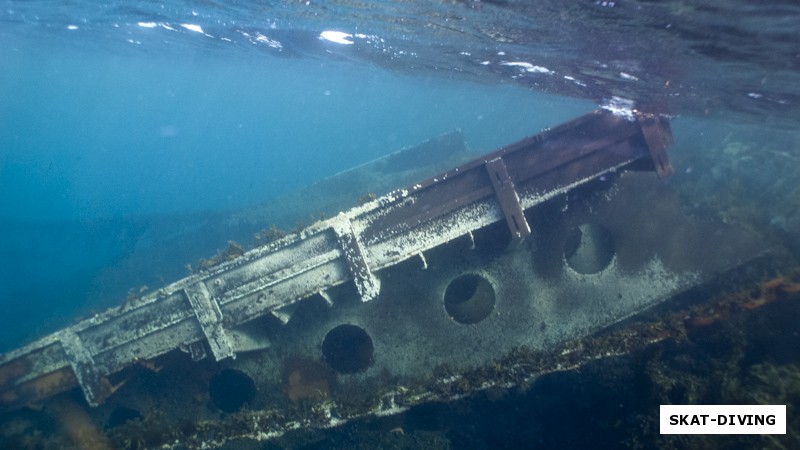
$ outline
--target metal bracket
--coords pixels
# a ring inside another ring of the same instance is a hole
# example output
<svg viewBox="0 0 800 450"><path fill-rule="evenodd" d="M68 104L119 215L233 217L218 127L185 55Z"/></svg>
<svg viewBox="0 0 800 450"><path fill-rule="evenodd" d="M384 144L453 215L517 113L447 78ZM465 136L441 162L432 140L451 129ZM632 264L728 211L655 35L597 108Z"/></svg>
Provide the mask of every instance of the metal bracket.
<svg viewBox="0 0 800 450"><path fill-rule="evenodd" d="M499 201L508 226L514 241L520 241L529 236L531 232L530 227L525 218L524 213L512 180L509 175L502 157L498 157L494 159L486 161L485 166L489 174L495 194Z"/></svg>
<svg viewBox="0 0 800 450"><path fill-rule="evenodd" d="M222 323L222 314L218 303L212 299L208 290L204 282L200 281L183 288L184 292L192 308L206 338L212 353L217 361L230 357L235 358L235 354L226 333Z"/></svg>
<svg viewBox="0 0 800 450"><path fill-rule="evenodd" d="M354 279L355 284L363 303L378 297L380 290L380 284L378 279L372 274L365 254L359 242L349 219L342 214L335 221L333 228L343 252L349 270Z"/></svg>
<svg viewBox="0 0 800 450"><path fill-rule="evenodd" d="M673 174L673 168L666 153L666 148L672 144L673 140L669 123L665 118L657 115L639 113L637 117L643 135L658 176L662 178Z"/></svg>
<svg viewBox="0 0 800 450"><path fill-rule="evenodd" d="M322 298L325 302L325 304L329 307L333 307L334 303L333 299L328 292L324 290L320 290L318 293Z"/></svg>
<svg viewBox="0 0 800 450"><path fill-rule="evenodd" d="M205 346L202 341L197 341L192 343L185 346L181 346L180 349L184 352L189 354L193 362L201 361L207 357L207 352Z"/></svg>
<svg viewBox="0 0 800 450"><path fill-rule="evenodd" d="M65 330L60 337L60 342L69 363L89 405L94 407L99 405L106 398L112 393L110 384L106 378L98 371L92 356L79 337L76 333L70 330Z"/></svg>

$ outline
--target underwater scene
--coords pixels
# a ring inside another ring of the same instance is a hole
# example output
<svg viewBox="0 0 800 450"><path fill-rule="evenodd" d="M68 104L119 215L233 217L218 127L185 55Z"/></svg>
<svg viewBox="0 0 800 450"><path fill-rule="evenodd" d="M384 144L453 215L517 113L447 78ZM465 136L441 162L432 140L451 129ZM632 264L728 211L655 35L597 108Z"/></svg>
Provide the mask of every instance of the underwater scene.
<svg viewBox="0 0 800 450"><path fill-rule="evenodd" d="M0 449L406 449L575 448L610 449L800 449L800 3L792 0L538 1L509 0L63 1L0 1ZM662 405L726 405L715 430L691 428L691 414L681 432L667 433ZM780 431L752 432L749 422L775 417L737 414L736 405L785 405Z"/></svg>

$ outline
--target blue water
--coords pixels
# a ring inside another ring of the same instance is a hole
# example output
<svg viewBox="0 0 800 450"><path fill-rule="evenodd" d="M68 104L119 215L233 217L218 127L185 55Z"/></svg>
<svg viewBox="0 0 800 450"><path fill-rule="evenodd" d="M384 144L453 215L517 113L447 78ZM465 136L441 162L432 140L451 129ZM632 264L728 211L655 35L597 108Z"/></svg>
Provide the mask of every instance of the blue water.
<svg viewBox="0 0 800 450"><path fill-rule="evenodd" d="M333 174L454 129L462 129L469 149L483 153L593 109L595 102L551 96L507 81L479 83L450 74L439 76L392 70L335 53L348 45L320 39L319 32L298 41L318 54L285 56L285 52L269 53L253 52L249 41L218 49L219 40L166 21L154 27L134 13L117 17L119 23L85 23L65 8L63 16L35 19L28 4L24 23L16 23L23 5L7 1L0 50L0 302L5 312L0 317L0 350L7 350L89 314L120 303L128 289L138 290L143 282L133 274L112 287L98 286L100 273L140 246L139 237L157 220L191 221L194 213L200 217L245 209ZM183 265L195 261L153 261L150 276L164 284L185 273ZM119 28L126 30L114 39L106 36Z"/></svg>
<svg viewBox="0 0 800 450"><path fill-rule="evenodd" d="M114 54L114 48L86 51L35 42L16 42L3 49L0 94L3 118L0 145L3 149L2 207L4 219L28 221L86 219L241 208L455 128L463 129L472 148L487 150L592 107L588 102L571 101L541 110L547 98L517 86L487 86L394 74L379 68L313 59L278 59L264 55L245 60L200 52L174 53L169 48L131 55Z"/></svg>

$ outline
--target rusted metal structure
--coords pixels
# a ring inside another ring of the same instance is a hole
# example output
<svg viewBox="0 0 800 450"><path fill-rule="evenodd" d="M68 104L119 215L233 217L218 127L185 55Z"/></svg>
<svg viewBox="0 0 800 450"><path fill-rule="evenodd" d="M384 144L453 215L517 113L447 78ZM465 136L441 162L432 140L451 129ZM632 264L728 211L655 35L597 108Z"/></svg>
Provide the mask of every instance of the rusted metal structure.
<svg viewBox="0 0 800 450"><path fill-rule="evenodd" d="M115 394L115 374L180 348L196 362L210 356L222 365L241 368L255 379L262 392L280 393L287 360L321 361L338 373L340 386L367 385L390 374L395 381L371 389L372 398L381 400L351 412L335 412L335 396L320 403L328 418L311 426L328 426L362 415L388 413L434 396L406 395L412 380L442 381L441 366L458 373L483 365L520 347L547 352L635 314L721 271L737 266L757 252L752 240L732 230L717 230L710 238L705 227L685 218L670 200L669 189L653 178L623 172L654 171L662 178L672 171L665 149L673 142L668 119L655 114L598 110L403 189L399 189L235 258L88 319L0 357L0 403L5 410L42 400L79 385L89 405L124 404ZM330 307L305 322L290 321L297 308L309 302ZM700 247L676 255L670 244L676 239L681 247L702 241L723 253L710 259ZM325 349L344 332L350 354ZM297 426L272 421L273 431L260 430L264 436ZM146 399L126 399L147 409ZM273 394L265 394L260 403L268 404ZM265 320L285 324L274 329Z"/></svg>

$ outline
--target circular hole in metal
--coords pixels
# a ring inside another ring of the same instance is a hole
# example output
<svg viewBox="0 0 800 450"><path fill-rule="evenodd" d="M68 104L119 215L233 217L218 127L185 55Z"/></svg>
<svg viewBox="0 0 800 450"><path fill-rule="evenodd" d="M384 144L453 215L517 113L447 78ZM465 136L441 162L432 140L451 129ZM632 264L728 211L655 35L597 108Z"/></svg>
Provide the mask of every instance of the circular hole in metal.
<svg viewBox="0 0 800 450"><path fill-rule="evenodd" d="M444 304L446 312L454 321L464 324L473 324L481 321L490 315L494 307L496 299L494 289L488 280L476 274L465 274L451 281L444 294Z"/></svg>
<svg viewBox="0 0 800 450"><path fill-rule="evenodd" d="M595 274L607 268L613 259L615 252L614 238L606 228L592 223L586 223L572 229L567 238L564 253L567 264L575 271L582 274Z"/></svg>
<svg viewBox="0 0 800 450"><path fill-rule="evenodd" d="M209 393L212 401L217 408L227 413L232 413L238 411L245 405L251 402L255 396L256 392L256 387L252 378L244 372L234 369L225 369L212 377L209 386Z"/></svg>
<svg viewBox="0 0 800 450"><path fill-rule="evenodd" d="M371 364L373 360L374 348L372 340L368 333L363 328L350 324L342 324L329 331L323 340L322 349L324 361L339 373L357 373L366 370Z"/></svg>

